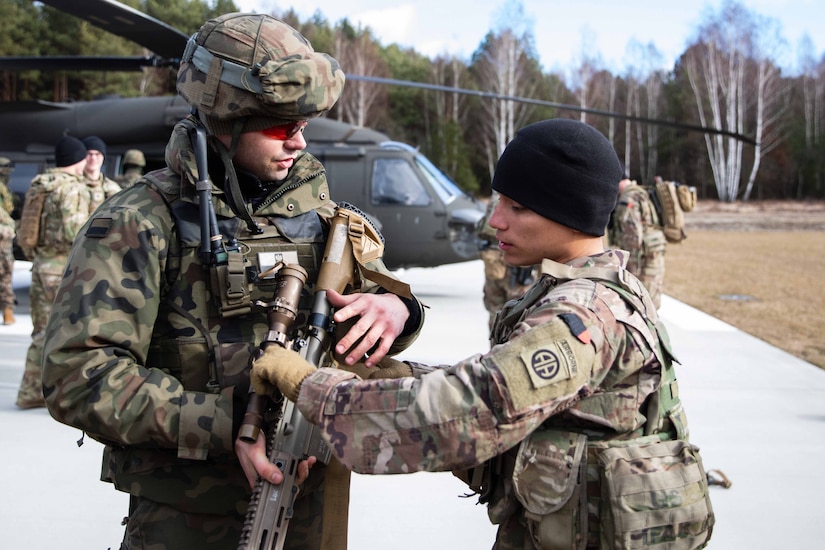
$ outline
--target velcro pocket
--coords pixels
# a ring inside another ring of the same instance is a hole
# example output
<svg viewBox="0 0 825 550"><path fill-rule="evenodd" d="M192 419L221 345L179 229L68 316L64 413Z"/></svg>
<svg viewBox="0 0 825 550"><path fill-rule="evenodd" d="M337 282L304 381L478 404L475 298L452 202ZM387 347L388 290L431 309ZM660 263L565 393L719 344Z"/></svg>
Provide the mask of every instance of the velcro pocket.
<svg viewBox="0 0 825 550"><path fill-rule="evenodd" d="M676 549L704 548L710 538L714 521L714 517L708 493L706 476L698 449L686 441L676 440L643 445L634 445L608 448L600 454L602 503L601 508L601 543L603 548L628 549L645 548L661 545Z"/></svg>
<svg viewBox="0 0 825 550"><path fill-rule="evenodd" d="M568 501L576 488L579 478L579 473L586 446L586 436L578 433L552 430L537 430L521 442L517 456L513 476L514 488L519 501L530 514L541 516L557 511Z"/></svg>

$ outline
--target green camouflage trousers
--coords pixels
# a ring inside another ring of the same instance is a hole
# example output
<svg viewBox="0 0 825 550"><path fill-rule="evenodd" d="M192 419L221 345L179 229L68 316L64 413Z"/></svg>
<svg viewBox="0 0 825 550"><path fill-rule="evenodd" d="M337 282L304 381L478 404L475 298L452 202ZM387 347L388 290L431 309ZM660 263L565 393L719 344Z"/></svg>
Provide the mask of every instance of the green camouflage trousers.
<svg viewBox="0 0 825 550"><path fill-rule="evenodd" d="M130 500L130 512L124 538L119 550L237 550L244 521L243 515L220 515L185 513L172 506L133 496ZM321 520L323 508L323 484L316 487L303 486L294 506L285 541L285 550L321 550Z"/></svg>

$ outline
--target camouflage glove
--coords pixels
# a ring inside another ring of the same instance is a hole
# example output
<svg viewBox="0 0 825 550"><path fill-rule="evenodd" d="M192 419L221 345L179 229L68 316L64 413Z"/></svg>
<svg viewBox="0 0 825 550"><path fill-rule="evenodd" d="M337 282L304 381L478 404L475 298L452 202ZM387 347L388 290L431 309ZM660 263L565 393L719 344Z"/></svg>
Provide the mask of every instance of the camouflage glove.
<svg viewBox="0 0 825 550"><path fill-rule="evenodd" d="M377 379L381 378L388 379L400 378L413 376L412 367L407 363L386 356L380 360L374 368L374 372L368 377L371 379Z"/></svg>
<svg viewBox="0 0 825 550"><path fill-rule="evenodd" d="M287 399L294 402L297 400L301 383L306 377L317 369L296 352L276 345L266 347L261 357L253 361L250 376L251 384L256 393L264 395L272 395L277 388Z"/></svg>

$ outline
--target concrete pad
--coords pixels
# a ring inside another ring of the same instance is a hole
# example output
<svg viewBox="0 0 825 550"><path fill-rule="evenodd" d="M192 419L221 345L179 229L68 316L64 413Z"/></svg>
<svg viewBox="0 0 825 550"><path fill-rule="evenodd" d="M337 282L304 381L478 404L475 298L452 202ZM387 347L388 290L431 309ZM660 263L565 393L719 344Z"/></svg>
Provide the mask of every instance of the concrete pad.
<svg viewBox="0 0 825 550"><path fill-rule="evenodd" d="M666 296L661 312L681 365L676 369L690 425L692 441L701 448L706 469L721 469L734 484L730 489L711 487L717 523L709 548L761 550L820 547L818 495L825 494L825 475L819 465L825 453L825 371ZM27 309L28 264L18 261L14 283L22 305L16 309L17 324L0 328L0 420L10 436L0 450L0 488L0 530L3 548L57 548L72 550L117 548L124 532L120 523L127 510L128 497L99 481L101 445L87 437L81 447L76 446L82 432L55 422L44 409L19 411L14 404L32 328ZM475 498L461 498L466 488L449 473L421 473L404 476L352 476L349 547L357 550L490 548L496 529L487 522L486 507L475 505ZM400 357L424 362L449 364L488 349L486 312L482 303L483 269L480 261L431 268L417 268L397 272L429 308L421 338Z"/></svg>

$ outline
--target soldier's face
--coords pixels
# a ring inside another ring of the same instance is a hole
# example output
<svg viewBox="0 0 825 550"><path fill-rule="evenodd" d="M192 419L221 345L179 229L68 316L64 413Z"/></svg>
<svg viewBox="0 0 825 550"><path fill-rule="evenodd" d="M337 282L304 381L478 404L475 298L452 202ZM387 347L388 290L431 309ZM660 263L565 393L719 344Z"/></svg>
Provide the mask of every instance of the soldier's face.
<svg viewBox="0 0 825 550"><path fill-rule="evenodd" d="M86 157L86 171L92 173L99 171L102 165L104 160L104 156L100 151L94 150L88 150Z"/></svg>
<svg viewBox="0 0 825 550"><path fill-rule="evenodd" d="M255 175L265 182L283 180L287 175L300 151L307 147L301 130L284 140L274 138L262 131L241 133L239 143L233 162L237 166ZM228 147L228 136L217 136Z"/></svg>
<svg viewBox="0 0 825 550"><path fill-rule="evenodd" d="M500 200L490 219L490 226L496 229L496 237L499 241L499 247L504 254L504 261L513 266L528 266L538 264L545 258L562 263L576 257L570 255L570 246L573 230L565 226L546 218L502 194Z"/></svg>

